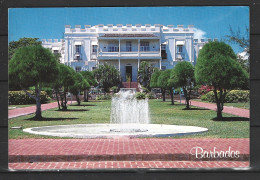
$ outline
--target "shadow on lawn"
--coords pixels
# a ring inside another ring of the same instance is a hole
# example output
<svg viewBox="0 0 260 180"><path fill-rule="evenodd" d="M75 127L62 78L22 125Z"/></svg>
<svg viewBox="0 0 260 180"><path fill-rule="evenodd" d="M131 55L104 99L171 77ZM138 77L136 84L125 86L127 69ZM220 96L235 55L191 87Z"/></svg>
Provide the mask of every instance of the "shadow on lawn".
<svg viewBox="0 0 260 180"><path fill-rule="evenodd" d="M210 109L200 108L188 108L190 109L185 108L181 110L208 110Z"/></svg>
<svg viewBox="0 0 260 180"><path fill-rule="evenodd" d="M249 118L241 117L223 117L222 120L217 120L217 118L216 117L211 120L216 121L221 121L219 122L226 121L249 121Z"/></svg>
<svg viewBox="0 0 260 180"><path fill-rule="evenodd" d="M75 120L80 118L44 118L44 117L41 119L36 119L33 117L31 118L29 118L25 120L38 121L56 121L71 120Z"/></svg>
<svg viewBox="0 0 260 180"><path fill-rule="evenodd" d="M69 106L96 106L98 105L88 104L81 104L79 105L76 104L72 105Z"/></svg>
<svg viewBox="0 0 260 180"><path fill-rule="evenodd" d="M67 112L76 111L74 112L79 111L90 111L87 109L69 109L65 110L53 110L56 111L63 112Z"/></svg>

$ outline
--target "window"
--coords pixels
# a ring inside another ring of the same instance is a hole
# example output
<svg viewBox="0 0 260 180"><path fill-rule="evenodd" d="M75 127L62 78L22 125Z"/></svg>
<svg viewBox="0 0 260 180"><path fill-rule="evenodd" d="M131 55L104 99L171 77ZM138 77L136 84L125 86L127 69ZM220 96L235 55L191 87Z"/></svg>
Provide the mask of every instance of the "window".
<svg viewBox="0 0 260 180"><path fill-rule="evenodd" d="M78 72L82 71L81 70L81 68L82 67L79 66L75 67L75 71Z"/></svg>
<svg viewBox="0 0 260 180"><path fill-rule="evenodd" d="M92 45L92 51L93 53L97 53L97 45Z"/></svg>
<svg viewBox="0 0 260 180"><path fill-rule="evenodd" d="M164 44L161 45L161 50L166 50L166 45Z"/></svg>
<svg viewBox="0 0 260 180"><path fill-rule="evenodd" d="M80 56L78 55L76 56L75 57L76 60L81 60Z"/></svg>
<svg viewBox="0 0 260 180"><path fill-rule="evenodd" d="M143 51L149 51L150 50L149 43L150 42L141 42L140 45L140 50Z"/></svg>
<svg viewBox="0 0 260 180"><path fill-rule="evenodd" d="M96 67L92 67L92 71L98 68Z"/></svg>
<svg viewBox="0 0 260 180"><path fill-rule="evenodd" d="M166 70L166 66L161 66L161 70Z"/></svg>
<svg viewBox="0 0 260 180"><path fill-rule="evenodd" d="M117 42L109 42L108 47L108 52L118 52L119 50L119 46Z"/></svg>
<svg viewBox="0 0 260 180"><path fill-rule="evenodd" d="M126 51L131 52L132 50L132 42L130 41L126 41Z"/></svg>
<svg viewBox="0 0 260 180"><path fill-rule="evenodd" d="M161 55L162 59L167 59L166 46L165 44L161 44Z"/></svg>
<svg viewBox="0 0 260 180"><path fill-rule="evenodd" d="M76 53L80 53L81 51L81 45L76 45Z"/></svg>
<svg viewBox="0 0 260 180"><path fill-rule="evenodd" d="M177 45L177 53L182 53L183 51L183 45Z"/></svg>
<svg viewBox="0 0 260 180"><path fill-rule="evenodd" d="M53 52L54 54L58 54L60 52L58 50L54 50Z"/></svg>

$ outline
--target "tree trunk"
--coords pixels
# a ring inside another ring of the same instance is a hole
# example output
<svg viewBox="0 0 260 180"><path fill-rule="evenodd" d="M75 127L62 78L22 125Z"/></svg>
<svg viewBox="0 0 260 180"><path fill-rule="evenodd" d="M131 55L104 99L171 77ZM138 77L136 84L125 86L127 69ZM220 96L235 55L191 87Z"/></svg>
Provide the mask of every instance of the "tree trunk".
<svg viewBox="0 0 260 180"><path fill-rule="evenodd" d="M87 101L86 102L90 101L89 100L89 91L87 89L86 93L87 91L87 100L86 98Z"/></svg>
<svg viewBox="0 0 260 180"><path fill-rule="evenodd" d="M76 95L76 99L79 106L80 104L80 100L79 95Z"/></svg>
<svg viewBox="0 0 260 180"><path fill-rule="evenodd" d="M189 103L190 97L188 95L186 88L183 87L183 90L186 101L186 108L189 109L190 109Z"/></svg>
<svg viewBox="0 0 260 180"><path fill-rule="evenodd" d="M214 90L213 90L216 102L217 108L217 120L222 120L222 114L223 106L223 102L221 102L222 98L222 93L220 93L220 97L218 99L217 91L215 87L214 86Z"/></svg>
<svg viewBox="0 0 260 180"><path fill-rule="evenodd" d="M55 93L58 105L59 110L60 110L60 106L58 94L56 89L55 92Z"/></svg>
<svg viewBox="0 0 260 180"><path fill-rule="evenodd" d="M84 102L85 102L89 101L87 99L87 90L84 90Z"/></svg>
<svg viewBox="0 0 260 180"><path fill-rule="evenodd" d="M41 86L40 85L38 89L38 86L35 86L36 97L35 101L36 99L36 113L35 118L38 119L42 119L41 110L40 94L41 90Z"/></svg>
<svg viewBox="0 0 260 180"><path fill-rule="evenodd" d="M173 91L174 90L170 89L171 103L173 106L174 104L174 96Z"/></svg>
<svg viewBox="0 0 260 180"><path fill-rule="evenodd" d="M162 89L162 93L163 101L165 101L165 91L166 90Z"/></svg>

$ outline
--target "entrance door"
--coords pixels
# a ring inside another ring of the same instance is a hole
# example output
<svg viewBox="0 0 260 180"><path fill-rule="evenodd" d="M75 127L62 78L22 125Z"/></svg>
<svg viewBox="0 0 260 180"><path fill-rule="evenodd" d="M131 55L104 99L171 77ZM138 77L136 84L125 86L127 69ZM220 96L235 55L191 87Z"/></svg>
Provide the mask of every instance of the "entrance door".
<svg viewBox="0 0 260 180"><path fill-rule="evenodd" d="M132 82L132 66L126 66L126 81L129 82L129 81Z"/></svg>

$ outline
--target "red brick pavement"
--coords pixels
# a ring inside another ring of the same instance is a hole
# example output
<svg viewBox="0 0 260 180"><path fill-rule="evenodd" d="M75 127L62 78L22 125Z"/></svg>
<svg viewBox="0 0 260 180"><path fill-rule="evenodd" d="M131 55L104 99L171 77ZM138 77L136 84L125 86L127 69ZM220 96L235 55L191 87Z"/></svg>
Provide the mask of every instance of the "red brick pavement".
<svg viewBox="0 0 260 180"><path fill-rule="evenodd" d="M9 140L9 162L10 168L38 168L41 166L57 165L57 167L71 167L72 162L76 163L78 168L82 167L92 167L101 166L98 168L102 168L106 162L117 162L120 164L115 166L116 168L125 166L128 167L156 167L155 162L163 163L159 167L188 167L188 165L197 167L201 165L202 167L213 166L219 163L219 167L229 166L248 166L249 154L249 139L247 138L236 139L232 138L226 139L209 139L205 138L191 139L158 139L154 138L136 139L129 139L123 138L125 139L16 139ZM240 151L240 158L236 159L232 158L223 158L219 159L209 158L198 159L190 152L193 147L201 147L205 151L214 151L214 146L217 151L228 151L230 146L231 151ZM191 164L185 165L184 161L192 161ZM147 165L141 164L150 161ZM225 161L231 161L227 165ZM107 165L108 169L113 165ZM123 161L132 161L132 163L125 162ZM209 164L214 161L216 163ZM194 163L192 162L198 162L198 164Z"/></svg>
<svg viewBox="0 0 260 180"><path fill-rule="evenodd" d="M241 161L202 161L198 162L194 161L87 161L85 162L45 162L23 163L9 163L9 169L18 169L22 170L29 169L94 169L115 168L248 168L249 166L249 162Z"/></svg>
<svg viewBox="0 0 260 180"><path fill-rule="evenodd" d="M229 106L224 106L224 108L222 112L235 115L242 117L244 117L249 118L250 114L250 111L247 109L238 108ZM208 109L215 110L217 109L216 104L210 103L201 102L197 101L192 101L191 99L191 105L199 107ZM185 101L186 100L182 100L183 104ZM180 102L179 100L178 102Z"/></svg>
<svg viewBox="0 0 260 180"><path fill-rule="evenodd" d="M30 107L18 108L10 110L8 110L8 119L9 119L21 116L35 113L36 110L36 106L28 106ZM54 103L42 104L41 107L42 111L49 109L55 108L58 107L58 106L57 102L52 102ZM74 101L71 102L74 103Z"/></svg>

